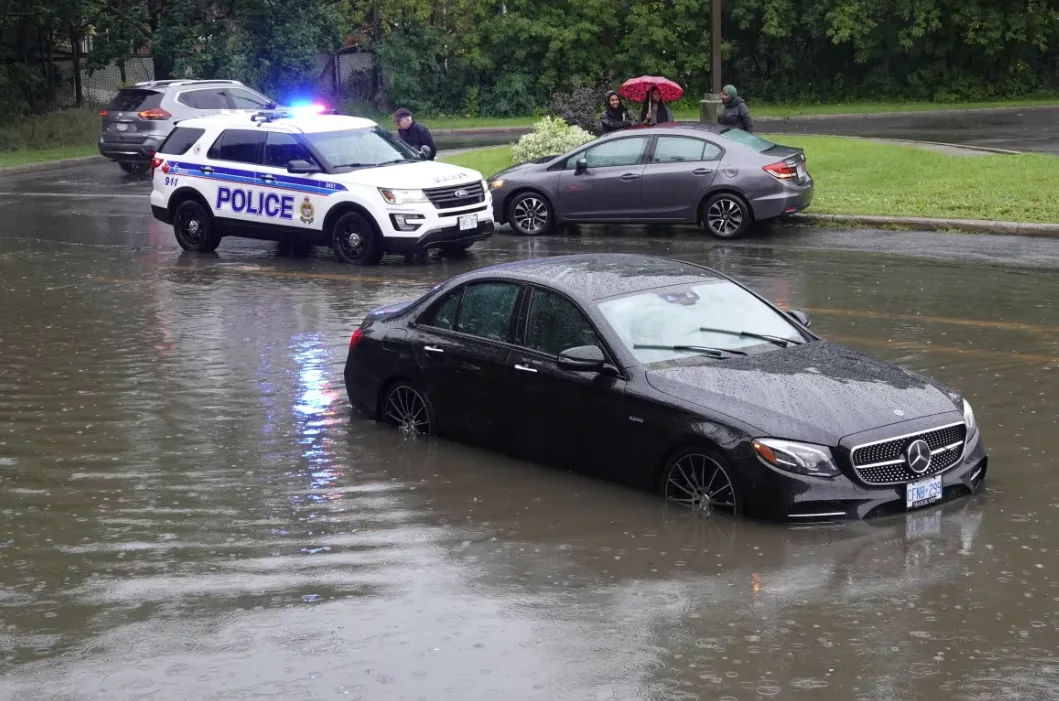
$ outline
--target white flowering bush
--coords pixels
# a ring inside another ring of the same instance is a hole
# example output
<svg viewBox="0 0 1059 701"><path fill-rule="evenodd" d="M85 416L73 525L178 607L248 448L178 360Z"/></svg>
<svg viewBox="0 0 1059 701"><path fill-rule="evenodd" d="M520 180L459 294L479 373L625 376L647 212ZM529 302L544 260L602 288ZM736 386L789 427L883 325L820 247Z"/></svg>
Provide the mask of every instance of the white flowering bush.
<svg viewBox="0 0 1059 701"><path fill-rule="evenodd" d="M512 149L513 161L518 164L546 157L559 155L591 141L595 137L579 126L571 126L561 119L554 117L546 117L536 123L532 133L522 136Z"/></svg>

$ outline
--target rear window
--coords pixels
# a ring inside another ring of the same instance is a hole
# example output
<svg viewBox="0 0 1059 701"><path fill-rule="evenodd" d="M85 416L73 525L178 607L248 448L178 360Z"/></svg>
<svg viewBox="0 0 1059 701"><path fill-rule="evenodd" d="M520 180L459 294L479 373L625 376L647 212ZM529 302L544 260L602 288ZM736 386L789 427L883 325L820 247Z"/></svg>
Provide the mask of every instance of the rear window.
<svg viewBox="0 0 1059 701"><path fill-rule="evenodd" d="M740 129L726 129L721 132L722 136L726 138L749 148L760 153L763 153L777 145L776 144L753 134Z"/></svg>
<svg viewBox="0 0 1059 701"><path fill-rule="evenodd" d="M198 129L186 127L176 127L158 149L159 153L171 155L183 155L193 146L204 133L205 129Z"/></svg>
<svg viewBox="0 0 1059 701"><path fill-rule="evenodd" d="M210 149L207 155L211 159L254 164L260 164L265 140L266 132L234 129L224 131Z"/></svg>
<svg viewBox="0 0 1059 701"><path fill-rule="evenodd" d="M163 97L162 93L148 90L132 89L121 89L114 97L108 106L108 111L123 112L137 112L159 107Z"/></svg>

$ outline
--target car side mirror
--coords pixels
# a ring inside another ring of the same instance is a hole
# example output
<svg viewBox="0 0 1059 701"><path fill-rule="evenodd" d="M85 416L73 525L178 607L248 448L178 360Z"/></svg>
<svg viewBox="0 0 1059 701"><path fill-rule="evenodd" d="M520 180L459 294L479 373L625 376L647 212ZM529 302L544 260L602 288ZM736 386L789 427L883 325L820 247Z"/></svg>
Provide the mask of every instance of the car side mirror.
<svg viewBox="0 0 1059 701"><path fill-rule="evenodd" d="M320 167L305 160L293 160L288 163L287 170L293 174L309 174L320 173L321 171Z"/></svg>
<svg viewBox="0 0 1059 701"><path fill-rule="evenodd" d="M786 314L808 329L811 325L811 320L808 314L803 311L795 309L796 310L788 310Z"/></svg>
<svg viewBox="0 0 1059 701"><path fill-rule="evenodd" d="M561 369L589 372L599 372L603 370L606 360L602 351L597 345L587 345L567 349L558 355L558 365Z"/></svg>
<svg viewBox="0 0 1059 701"><path fill-rule="evenodd" d="M588 163L586 158L580 158L576 163L575 174L579 175L585 173L588 168Z"/></svg>
<svg viewBox="0 0 1059 701"><path fill-rule="evenodd" d="M422 145L420 149L421 156L425 159L430 159L433 154L432 149L427 145Z"/></svg>

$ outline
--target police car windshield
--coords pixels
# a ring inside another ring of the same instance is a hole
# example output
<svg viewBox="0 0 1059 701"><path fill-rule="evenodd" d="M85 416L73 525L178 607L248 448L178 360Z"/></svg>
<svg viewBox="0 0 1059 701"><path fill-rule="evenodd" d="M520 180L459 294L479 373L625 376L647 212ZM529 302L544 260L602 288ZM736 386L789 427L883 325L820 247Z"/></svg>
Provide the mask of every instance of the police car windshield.
<svg viewBox="0 0 1059 701"><path fill-rule="evenodd" d="M369 128L310 133L303 135L318 153L336 170L371 167L417 161L421 160L419 154L390 133L378 127Z"/></svg>

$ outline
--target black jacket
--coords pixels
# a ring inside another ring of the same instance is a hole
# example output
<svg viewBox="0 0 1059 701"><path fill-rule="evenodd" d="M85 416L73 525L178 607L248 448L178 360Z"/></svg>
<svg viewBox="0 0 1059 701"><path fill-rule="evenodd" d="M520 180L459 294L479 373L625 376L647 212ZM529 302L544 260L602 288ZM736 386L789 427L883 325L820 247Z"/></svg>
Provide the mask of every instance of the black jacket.
<svg viewBox="0 0 1059 701"><path fill-rule="evenodd" d="M401 139L407 144L418 151L425 145L431 148L430 160L434 160L437 150L430 132L426 127L419 123L414 121L408 129L399 129L398 133Z"/></svg>
<svg viewBox="0 0 1059 701"><path fill-rule="evenodd" d="M747 106L743 98L738 97L734 100L724 105L722 110L718 117L718 124L728 127L742 129L748 132L753 132L753 122Z"/></svg>
<svg viewBox="0 0 1059 701"><path fill-rule="evenodd" d="M619 107L615 110L609 107L609 100L612 95L618 95L612 91L607 93L605 98L606 102L606 106L600 118L600 125L602 134L606 134L632 126L633 124L632 118L624 104L619 103Z"/></svg>
<svg viewBox="0 0 1059 701"><path fill-rule="evenodd" d="M669 123L674 121L672 113L668 106L664 103L660 102L656 104L657 112L657 121L651 123L652 125ZM646 119L648 114L650 102L646 100L641 107L640 122L643 123Z"/></svg>

